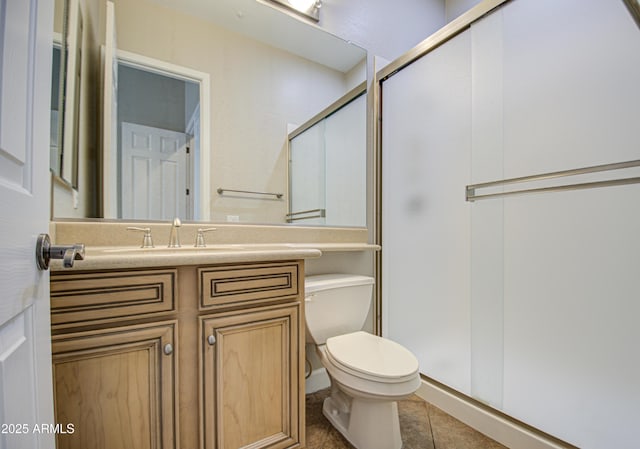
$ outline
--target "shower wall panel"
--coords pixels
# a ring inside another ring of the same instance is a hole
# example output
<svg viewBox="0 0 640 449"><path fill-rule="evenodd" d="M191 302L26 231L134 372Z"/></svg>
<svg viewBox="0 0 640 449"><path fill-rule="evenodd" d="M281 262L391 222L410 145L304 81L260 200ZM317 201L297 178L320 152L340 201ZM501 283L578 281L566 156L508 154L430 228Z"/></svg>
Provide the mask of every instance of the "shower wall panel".
<svg viewBox="0 0 640 449"><path fill-rule="evenodd" d="M640 218L640 184L513 197L504 200L504 411L582 448L637 448L636 423L640 421L640 359L636 344L640 339L640 328L635 321L640 315L638 263ZM640 159L637 128L640 104L640 32L621 1L536 1L516 0L503 9L503 61L504 169L506 178ZM557 180L561 184L639 176L637 168ZM479 209L493 201L488 199L471 205ZM535 187L551 185L542 180Z"/></svg>
<svg viewBox="0 0 640 449"><path fill-rule="evenodd" d="M417 355L423 373L465 393L470 393L470 263L470 210L464 199L464 186L469 180L471 149L471 111L470 32L465 32L429 54L385 82L382 101L384 105L382 131L384 145L383 160L384 209L383 244L384 333L407 347Z"/></svg>
<svg viewBox="0 0 640 449"><path fill-rule="evenodd" d="M463 189L470 184L640 159L637 134L640 100L640 31L621 1L514 0L471 25L469 29L382 82L382 161L383 333L417 353L422 373L533 426L582 448L631 448L637 446L636 423L640 421L640 357L636 346L640 338L639 266L640 184L515 196L466 202ZM521 184L518 189L640 176L640 168L635 168Z"/></svg>

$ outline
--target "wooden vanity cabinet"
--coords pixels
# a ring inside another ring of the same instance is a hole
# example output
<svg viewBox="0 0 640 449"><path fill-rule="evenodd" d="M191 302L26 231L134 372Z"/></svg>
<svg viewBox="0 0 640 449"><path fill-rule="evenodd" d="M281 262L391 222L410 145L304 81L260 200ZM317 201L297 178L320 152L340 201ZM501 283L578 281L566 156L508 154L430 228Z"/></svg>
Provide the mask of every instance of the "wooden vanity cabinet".
<svg viewBox="0 0 640 449"><path fill-rule="evenodd" d="M74 434L58 434L58 449L75 448L109 449L132 448L177 449L304 448L304 326L303 261L221 264L201 267L189 266L167 269L91 272L54 272L51 277L52 346L56 424L74 423Z"/></svg>
<svg viewBox="0 0 640 449"><path fill-rule="evenodd" d="M302 261L199 268L198 273L199 292L199 358L202 400L200 423L202 449L272 448L277 449L304 447L304 334Z"/></svg>
<svg viewBox="0 0 640 449"><path fill-rule="evenodd" d="M52 354L55 418L56 424L73 425L73 432L56 434L58 449L177 449L177 366L175 355L178 331L175 316L176 282L177 269L89 273L51 273Z"/></svg>

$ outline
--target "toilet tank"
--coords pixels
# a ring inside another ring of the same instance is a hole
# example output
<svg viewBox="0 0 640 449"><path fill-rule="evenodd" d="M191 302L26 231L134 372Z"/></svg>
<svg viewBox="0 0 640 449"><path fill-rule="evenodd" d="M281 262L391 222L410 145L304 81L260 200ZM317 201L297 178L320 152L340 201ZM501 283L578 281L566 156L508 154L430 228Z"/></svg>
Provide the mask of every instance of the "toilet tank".
<svg viewBox="0 0 640 449"><path fill-rule="evenodd" d="M361 330L368 315L371 303L374 279L368 276L341 274L310 275L305 278L305 317L307 333L307 340L318 345L325 344L326 340L331 337Z"/></svg>

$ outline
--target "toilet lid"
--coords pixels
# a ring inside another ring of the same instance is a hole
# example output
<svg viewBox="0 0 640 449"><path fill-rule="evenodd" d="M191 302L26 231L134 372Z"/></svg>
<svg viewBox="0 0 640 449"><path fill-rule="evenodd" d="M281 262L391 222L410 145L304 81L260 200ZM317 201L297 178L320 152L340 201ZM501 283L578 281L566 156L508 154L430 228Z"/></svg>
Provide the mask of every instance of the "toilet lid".
<svg viewBox="0 0 640 449"><path fill-rule="evenodd" d="M339 363L355 371L366 375L384 379L395 379L412 375L418 372L418 362L415 356L408 350L402 346L390 340L360 331L352 333L329 338L326 342L326 350L332 358Z"/></svg>

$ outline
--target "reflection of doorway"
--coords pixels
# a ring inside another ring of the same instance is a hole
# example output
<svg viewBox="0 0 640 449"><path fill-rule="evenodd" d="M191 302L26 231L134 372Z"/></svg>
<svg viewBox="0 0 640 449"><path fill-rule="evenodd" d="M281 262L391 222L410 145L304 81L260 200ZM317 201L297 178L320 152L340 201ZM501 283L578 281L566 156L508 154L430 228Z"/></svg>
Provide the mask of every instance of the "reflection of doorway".
<svg viewBox="0 0 640 449"><path fill-rule="evenodd" d="M119 135L118 142L119 178L119 217L127 219L157 219L164 220L176 217L183 219L195 219L189 198L198 189L193 185L189 185L191 169L189 163L193 157L193 163L197 166L199 151L192 151L187 144L186 131L195 111L199 109L199 85L191 81L178 78L141 65L118 61L118 110L117 119Z"/></svg>
<svg viewBox="0 0 640 449"><path fill-rule="evenodd" d="M121 196L122 218L139 219L155 219L166 220L176 217L191 218L189 195L192 188L189 184L189 159L187 141L188 136L184 133L123 122L121 129L122 140L121 145L121 171L122 175Z"/></svg>
<svg viewBox="0 0 640 449"><path fill-rule="evenodd" d="M190 152L186 176L189 193L185 215L178 214L180 219L197 220L209 219L209 155L207 150L209 146L209 74L128 52L118 50L114 62L117 67L114 74L118 79L113 88L113 95L105 98L105 102L115 106L118 114L105 115L105 130L112 130L112 137L105 142L104 169L104 218L133 218L132 214L123 215L122 193L123 189L122 166L122 123L126 122L188 134L186 142ZM156 218L141 216L136 209L135 218Z"/></svg>

